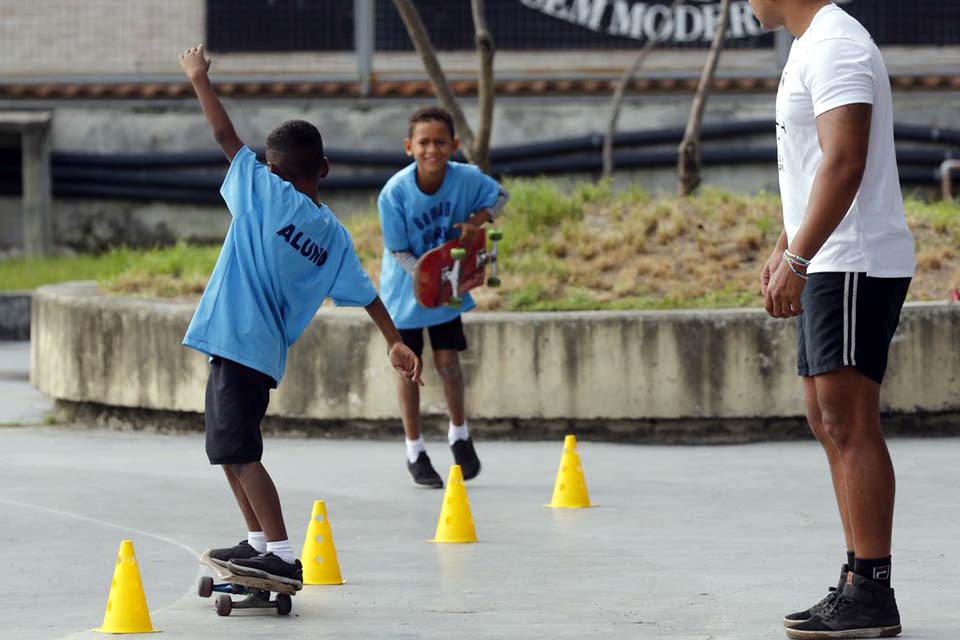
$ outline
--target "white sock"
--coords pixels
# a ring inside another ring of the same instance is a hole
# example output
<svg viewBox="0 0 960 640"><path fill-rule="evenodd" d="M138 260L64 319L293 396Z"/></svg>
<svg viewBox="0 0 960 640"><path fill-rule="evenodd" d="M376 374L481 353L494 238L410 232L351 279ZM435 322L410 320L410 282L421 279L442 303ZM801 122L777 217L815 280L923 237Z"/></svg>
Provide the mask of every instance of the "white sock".
<svg viewBox="0 0 960 640"><path fill-rule="evenodd" d="M262 531L255 531L257 532L250 531L247 536L247 542L259 553L264 553L267 548L267 543L265 535Z"/></svg>
<svg viewBox="0 0 960 640"><path fill-rule="evenodd" d="M272 553L288 563L293 564L296 558L294 551L288 539L280 541L270 541L266 542L266 553Z"/></svg>
<svg viewBox="0 0 960 640"><path fill-rule="evenodd" d="M469 437L467 422L465 420L463 426L457 426L450 422L448 433L448 440L451 447L457 440L467 440Z"/></svg>
<svg viewBox="0 0 960 640"><path fill-rule="evenodd" d="M408 461L412 464L416 462L420 452L425 452L425 444L422 435L415 440L405 439L406 453Z"/></svg>

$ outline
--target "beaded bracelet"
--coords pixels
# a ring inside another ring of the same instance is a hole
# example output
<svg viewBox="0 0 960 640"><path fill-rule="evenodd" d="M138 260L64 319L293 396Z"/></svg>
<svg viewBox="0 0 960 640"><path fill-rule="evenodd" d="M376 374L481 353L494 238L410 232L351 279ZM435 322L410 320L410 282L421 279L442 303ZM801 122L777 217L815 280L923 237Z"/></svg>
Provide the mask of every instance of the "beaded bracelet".
<svg viewBox="0 0 960 640"><path fill-rule="evenodd" d="M791 262L798 264L804 267L808 267L811 263L811 261L795 254L786 249L783 254L785 258Z"/></svg>
<svg viewBox="0 0 960 640"><path fill-rule="evenodd" d="M784 254L783 259L787 264L793 273L802 279L807 281L807 275L799 271L792 261Z"/></svg>

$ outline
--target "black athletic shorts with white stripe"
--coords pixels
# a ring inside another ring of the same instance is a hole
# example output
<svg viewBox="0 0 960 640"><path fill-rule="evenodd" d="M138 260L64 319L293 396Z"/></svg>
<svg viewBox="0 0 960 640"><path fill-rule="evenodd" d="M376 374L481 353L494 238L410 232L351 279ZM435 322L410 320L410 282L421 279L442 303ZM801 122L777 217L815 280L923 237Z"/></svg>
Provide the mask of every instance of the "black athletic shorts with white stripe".
<svg viewBox="0 0 960 640"><path fill-rule="evenodd" d="M864 273L838 272L810 273L800 300L804 312L798 317L798 373L802 376L814 376L827 373L846 366L854 367L864 375L880 384L884 378L890 344L898 325L901 311L911 278L871 278Z"/></svg>

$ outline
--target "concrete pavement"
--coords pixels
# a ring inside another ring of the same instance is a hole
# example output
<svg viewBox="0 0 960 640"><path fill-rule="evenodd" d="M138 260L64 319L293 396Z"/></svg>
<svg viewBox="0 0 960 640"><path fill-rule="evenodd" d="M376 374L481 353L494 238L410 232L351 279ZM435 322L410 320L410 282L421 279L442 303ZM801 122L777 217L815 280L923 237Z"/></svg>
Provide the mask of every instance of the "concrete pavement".
<svg viewBox="0 0 960 640"><path fill-rule="evenodd" d="M567 512L547 509L561 443L479 443L485 471L467 486L480 542L474 545L431 545L443 493L411 487L402 463L402 443L271 438L267 441L265 461L280 489L292 542L300 548L314 498L326 500L346 586L308 587L294 598L294 616L243 614L221 619L195 592L198 553L207 546L231 544L243 536L242 523L219 471L206 464L200 435L163 435L37 426L0 429L0 506L6 515L0 535L7 563L0 591L0 636L7 638L90 638L102 619L119 541L133 539L154 623L168 637L199 639L229 637L340 638L587 638L752 639L784 637L779 617L821 598L843 558L842 540L823 459L814 443L781 443L733 447L658 447L581 443L580 449L595 509ZM960 482L960 440L896 440L891 444L900 479L893 573L908 639L948 639L960 628L956 597L960 588L955 488ZM434 461L445 470L450 457L444 442L429 442Z"/></svg>
<svg viewBox="0 0 960 640"><path fill-rule="evenodd" d="M308 587L293 599L293 614L286 619L265 612L241 612L222 619L195 593L200 550L233 543L245 535L242 522L220 471L206 464L201 434L171 435L86 429L78 425L43 426L48 401L31 390L26 381L26 346L0 342L0 405L6 426L0 428L0 545L7 551L0 579L0 639L102 639L90 630L102 622L119 542L128 538L134 542L153 622L166 638L206 639L235 638L630 638L707 640L783 638L780 616L818 600L834 581L844 550L823 455L812 441L724 447L629 446L581 442L580 451L592 500L600 506L581 511L546 510L561 452L561 442L478 442L485 470L467 487L480 543L472 545L432 545L443 492L413 488L404 468L401 442L267 438L265 461L279 487L292 544L301 546L314 499L326 500L345 586ZM930 640L954 639L960 626L956 595L960 589L960 521L955 517L960 439L894 439L890 445L899 476L893 575L905 628L904 638ZM427 448L444 476L451 457L445 442L431 441Z"/></svg>

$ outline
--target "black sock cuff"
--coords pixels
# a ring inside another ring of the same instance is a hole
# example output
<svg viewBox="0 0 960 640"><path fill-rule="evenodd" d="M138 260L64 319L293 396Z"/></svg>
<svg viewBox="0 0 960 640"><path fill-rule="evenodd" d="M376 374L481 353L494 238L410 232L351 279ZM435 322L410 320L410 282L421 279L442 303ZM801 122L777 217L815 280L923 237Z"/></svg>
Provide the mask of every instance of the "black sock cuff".
<svg viewBox="0 0 960 640"><path fill-rule="evenodd" d="M884 558L872 559L856 558L853 569L856 574L862 577L889 585L890 581L892 564L891 555Z"/></svg>

